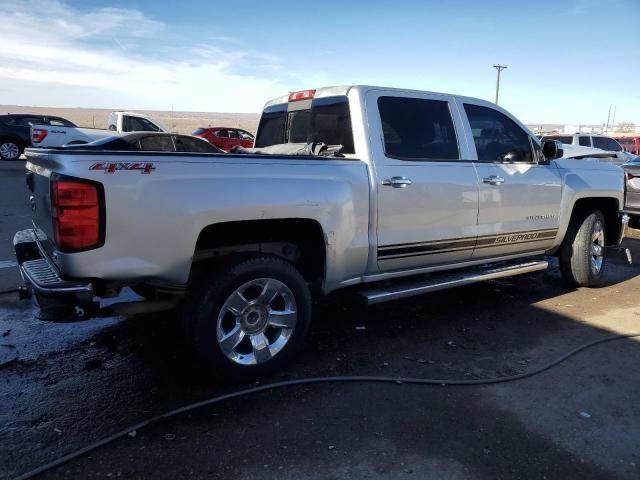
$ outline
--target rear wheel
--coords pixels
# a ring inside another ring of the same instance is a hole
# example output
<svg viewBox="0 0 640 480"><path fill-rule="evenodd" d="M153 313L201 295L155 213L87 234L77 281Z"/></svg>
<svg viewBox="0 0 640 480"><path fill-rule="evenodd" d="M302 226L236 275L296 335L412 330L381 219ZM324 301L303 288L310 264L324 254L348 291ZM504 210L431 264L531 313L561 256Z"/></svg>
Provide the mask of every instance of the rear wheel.
<svg viewBox="0 0 640 480"><path fill-rule="evenodd" d="M0 140L0 157L2 160L6 160L10 161L18 159L22 153L21 147L15 141L3 139L4 140Z"/></svg>
<svg viewBox="0 0 640 480"><path fill-rule="evenodd" d="M235 380L247 380L272 373L288 363L303 344L310 324L311 305L309 290L305 281L297 269L287 262L275 257L261 256L237 261L205 276L201 287L193 294L185 311L185 323L197 354L215 376Z"/></svg>
<svg viewBox="0 0 640 480"><path fill-rule="evenodd" d="M570 285L593 287L599 286L603 281L606 258L606 223L602 211L594 210L575 215L572 219L560 251L560 269L563 277Z"/></svg>

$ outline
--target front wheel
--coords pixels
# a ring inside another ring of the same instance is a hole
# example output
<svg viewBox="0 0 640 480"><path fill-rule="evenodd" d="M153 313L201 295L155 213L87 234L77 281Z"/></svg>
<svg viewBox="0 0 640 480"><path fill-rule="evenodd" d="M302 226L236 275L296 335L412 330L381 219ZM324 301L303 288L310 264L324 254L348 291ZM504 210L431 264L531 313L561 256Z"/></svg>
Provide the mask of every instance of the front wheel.
<svg viewBox="0 0 640 480"><path fill-rule="evenodd" d="M311 317L311 303L309 290L305 281L297 269L287 262L276 257L260 256L237 261L204 276L202 285L193 294L185 311L185 321L189 336L199 357L215 376L227 379L245 380L267 375L281 368L289 362L302 345L308 331Z"/></svg>
<svg viewBox="0 0 640 480"><path fill-rule="evenodd" d="M606 223L602 212L598 210L584 212L580 215L575 215L571 220L567 233L560 250L560 270L565 281L574 286L598 287L603 281L606 259Z"/></svg>

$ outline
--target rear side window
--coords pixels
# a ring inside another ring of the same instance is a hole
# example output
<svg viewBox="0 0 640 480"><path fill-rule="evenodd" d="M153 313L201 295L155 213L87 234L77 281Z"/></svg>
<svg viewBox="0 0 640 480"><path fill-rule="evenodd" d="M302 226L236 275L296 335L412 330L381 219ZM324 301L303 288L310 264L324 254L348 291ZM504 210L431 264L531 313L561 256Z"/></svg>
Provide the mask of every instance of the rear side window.
<svg viewBox="0 0 640 480"><path fill-rule="evenodd" d="M464 104L465 111L469 120L479 161L491 161L532 162L532 156L529 135L512 120L500 112L491 108L469 104Z"/></svg>
<svg viewBox="0 0 640 480"><path fill-rule="evenodd" d="M591 147L591 144L590 137L586 136L580 136L579 139L579 144L580 146Z"/></svg>
<svg viewBox="0 0 640 480"><path fill-rule="evenodd" d="M261 118L255 145L258 148L285 143L300 143L323 142L330 145L343 145L343 153L355 153L354 147L349 105L346 97L332 97L315 100L309 109L265 113Z"/></svg>
<svg viewBox="0 0 640 480"><path fill-rule="evenodd" d="M204 140L182 136L175 136L174 138L176 149L176 151L180 152L201 153L221 153L221 150L211 145Z"/></svg>
<svg viewBox="0 0 640 480"><path fill-rule="evenodd" d="M448 103L444 101L401 97L390 97L386 96L378 98L378 105L383 131L386 156L410 160L454 160L459 159L459 151L453 122Z"/></svg>
<svg viewBox="0 0 640 480"><path fill-rule="evenodd" d="M143 137L140 138L140 142L141 150L146 151L175 152L173 142L170 135L153 135L153 136Z"/></svg>

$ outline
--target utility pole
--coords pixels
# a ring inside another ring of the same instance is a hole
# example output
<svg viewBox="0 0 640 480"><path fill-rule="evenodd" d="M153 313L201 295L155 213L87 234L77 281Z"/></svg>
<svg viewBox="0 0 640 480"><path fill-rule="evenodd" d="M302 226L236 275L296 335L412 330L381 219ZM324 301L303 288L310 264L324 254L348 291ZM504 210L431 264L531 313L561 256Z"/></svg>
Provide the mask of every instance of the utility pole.
<svg viewBox="0 0 640 480"><path fill-rule="evenodd" d="M611 125L612 131L616 132L615 127L615 119L617 108L617 106L614 106L614 108Z"/></svg>
<svg viewBox="0 0 640 480"><path fill-rule="evenodd" d="M497 69L497 75L496 92L495 101L496 105L498 104L499 96L500 78L501 72L502 70L507 68L507 66L505 66L497 64L497 65L492 66Z"/></svg>
<svg viewBox="0 0 640 480"><path fill-rule="evenodd" d="M608 115L606 125L606 126L603 133L606 133L608 131L611 114L611 104L609 108Z"/></svg>

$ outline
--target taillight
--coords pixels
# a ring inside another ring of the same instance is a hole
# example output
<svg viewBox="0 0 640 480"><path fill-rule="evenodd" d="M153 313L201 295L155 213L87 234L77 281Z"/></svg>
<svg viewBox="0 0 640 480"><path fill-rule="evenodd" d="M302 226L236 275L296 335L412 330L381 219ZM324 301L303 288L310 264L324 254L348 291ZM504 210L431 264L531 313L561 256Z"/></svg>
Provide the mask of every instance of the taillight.
<svg viewBox="0 0 640 480"><path fill-rule="evenodd" d="M39 143L43 141L46 136L47 136L48 132L46 129L32 129L32 143Z"/></svg>
<svg viewBox="0 0 640 480"><path fill-rule="evenodd" d="M55 242L59 250L65 252L74 252L99 247L104 243L104 195L101 185L96 183L64 177L52 178L51 189L53 225Z"/></svg>
<svg viewBox="0 0 640 480"><path fill-rule="evenodd" d="M288 100L290 102L311 99L313 99L316 92L316 91L317 90L314 89L310 90L306 90L295 92L290 93Z"/></svg>

